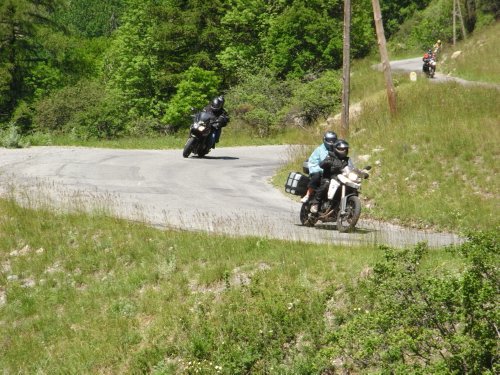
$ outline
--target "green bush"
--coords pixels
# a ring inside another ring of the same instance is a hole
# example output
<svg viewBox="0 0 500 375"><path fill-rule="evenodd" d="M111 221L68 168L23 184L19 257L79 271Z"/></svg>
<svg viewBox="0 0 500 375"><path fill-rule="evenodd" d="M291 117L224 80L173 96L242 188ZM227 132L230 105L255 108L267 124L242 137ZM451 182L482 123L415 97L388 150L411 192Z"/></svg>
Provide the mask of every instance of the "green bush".
<svg viewBox="0 0 500 375"><path fill-rule="evenodd" d="M23 148L29 145L23 142L22 136L19 131L17 127L12 122L8 128L0 132L0 143L3 147L8 148Z"/></svg>
<svg viewBox="0 0 500 375"><path fill-rule="evenodd" d="M405 50L417 48L424 51L432 47L438 39L445 41L451 40L453 35L452 8L452 2L441 0L437 0L423 10L415 13L414 17L410 20L402 25L400 29L391 40L391 46L397 53L399 48ZM457 24L457 32L459 31Z"/></svg>
<svg viewBox="0 0 500 375"><path fill-rule="evenodd" d="M72 134L81 139L114 137L125 133L127 120L126 113L123 109L123 104L116 95L103 89L101 84L95 81L83 81L74 86L66 87L39 101L35 104L34 131Z"/></svg>
<svg viewBox="0 0 500 375"><path fill-rule="evenodd" d="M397 251L386 248L385 260L374 266L372 275L361 281L360 287L352 290L350 306L337 313L337 326L331 335L332 351L324 351L342 360L340 367L348 368L360 374L375 368L385 373L400 374L412 373L471 374L489 374L498 373L500 366L498 362L498 327L499 317L500 275L498 267L500 263L499 231L470 234L465 244L449 249L464 261L465 267L461 272L437 273L423 267L428 249L423 243L411 249Z"/></svg>
<svg viewBox="0 0 500 375"><path fill-rule="evenodd" d="M205 70L192 65L182 76L181 81L176 87L177 91L168 104L168 107L162 121L176 128L190 124L190 116L191 108L201 108L207 104L210 99L218 94L218 88L220 84L220 80L214 72Z"/></svg>
<svg viewBox="0 0 500 375"><path fill-rule="evenodd" d="M287 123L291 122L302 125L310 125L316 122L319 118L324 118L338 110L341 101L342 89L342 84L338 72L332 71L326 71L318 78L308 82L296 86L291 100L289 106L282 111L283 115L283 121Z"/></svg>
<svg viewBox="0 0 500 375"><path fill-rule="evenodd" d="M268 71L262 70L259 74L247 76L240 84L232 88L228 93L226 97L227 101L227 107L232 119L233 126L237 125L248 126L255 130L262 137L269 135L280 123L280 113L284 107L289 106L293 85L292 81L281 81L277 79Z"/></svg>
<svg viewBox="0 0 500 375"><path fill-rule="evenodd" d="M12 116L11 120L17 127L18 131L22 134L27 134L31 130L33 119L33 109L25 102L23 101L18 104Z"/></svg>

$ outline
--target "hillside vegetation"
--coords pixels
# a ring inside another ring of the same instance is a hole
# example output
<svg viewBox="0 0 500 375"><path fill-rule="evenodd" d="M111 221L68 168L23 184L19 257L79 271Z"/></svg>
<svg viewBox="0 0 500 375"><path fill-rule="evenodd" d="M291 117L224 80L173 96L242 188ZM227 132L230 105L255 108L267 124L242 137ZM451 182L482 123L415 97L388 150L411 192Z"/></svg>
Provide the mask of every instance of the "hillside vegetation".
<svg viewBox="0 0 500 375"><path fill-rule="evenodd" d="M353 63L352 99L361 104L362 112L351 120L350 145L358 163L373 164L372 176L363 187L364 215L424 227L434 227L463 232L466 242L458 247L428 250L424 243L405 250L371 246L355 247L308 244L251 237L239 238L157 229L95 213L57 213L26 198L27 207L22 207L7 197L0 199L0 367L5 374L261 374L500 374L498 351L499 298L500 294L498 208L499 90L419 79L412 83L406 75L394 75L398 98L398 116L389 116L382 75L370 67L377 59L370 55ZM201 50L182 49L191 43L198 47L211 40L214 32L198 33L202 11L214 11L213 25L220 21L221 3L187 1L184 8L174 8L174 2L138 1L96 1L66 2L68 13L56 13L73 31L76 44L70 44L66 34L50 33L40 25L35 35L26 16L35 4L57 4L51 1L7 0L0 5L1 15L15 14L28 36L11 47L44 58L32 66L18 62L17 81L9 76L4 54L0 71L3 93L23 82L17 97L2 96L2 140L12 148L29 142L79 144L120 147L179 147L184 138L181 129L173 136L162 122L167 107L150 107L151 91L135 91L144 87L136 72L156 79L162 90L197 76L204 82L218 82L218 74L191 69L175 58L175 46L163 44L158 55L157 44L179 35L179 48L202 65L214 61ZM298 170L327 127L338 130L338 123L317 124L327 114L339 112L339 73L329 70L300 77L282 77L275 71L259 70L226 87L233 120L222 140L222 145L267 142L304 144L310 148L284 168L274 181L282 188L286 172ZM225 43L239 42L245 46L246 38L268 36L267 47L274 47L272 36L278 35L308 2L294 1L291 10L278 1L272 13L261 7L275 2L233 1L234 9L223 21L242 33ZM496 49L472 41L453 73L476 71L469 53L480 47L488 72L480 77L494 77ZM170 56L160 61L162 76L147 75L157 60L132 59L126 67L103 57L111 44L117 59L135 51L129 43L138 42L146 56ZM387 26L391 36L418 8L416 3L387 2L384 10L393 16ZM99 63L113 76L114 90L101 90ZM303 60L289 64L275 54L271 66L295 71ZM494 44L496 25L472 36ZM274 25L274 33L247 33L258 20L257 26ZM139 17L149 6L163 4L154 17ZM146 30L155 43L131 37L138 30ZM171 30L145 20L172 20ZM178 100L174 92L162 92L161 101ZM88 17L90 9L115 18ZM41 132L39 120L54 125ZM260 12L239 12L245 4ZM124 98L134 104L121 113ZM129 81L122 73L132 70ZM488 0L481 7L495 7ZM119 24L127 27L115 34ZM190 13L198 4L200 13Z"/></svg>
<svg viewBox="0 0 500 375"><path fill-rule="evenodd" d="M326 374L339 371L410 373L414 372L451 374L456 373L494 373L499 369L495 349L497 337L493 326L498 322L499 248L498 233L473 235L468 242L451 252L435 249L429 252L424 245L405 250L369 247L349 247L317 245L253 238L238 239L195 233L164 231L95 214L56 214L51 210L22 208L11 201L0 200L0 350L0 367L6 373L30 374L34 373L207 374Z"/></svg>

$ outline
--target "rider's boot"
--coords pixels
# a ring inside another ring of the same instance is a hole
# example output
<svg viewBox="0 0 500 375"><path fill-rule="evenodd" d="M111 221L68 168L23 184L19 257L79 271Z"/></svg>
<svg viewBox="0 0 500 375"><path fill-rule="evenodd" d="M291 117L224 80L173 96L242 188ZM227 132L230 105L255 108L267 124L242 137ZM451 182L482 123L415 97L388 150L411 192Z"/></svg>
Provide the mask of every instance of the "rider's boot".
<svg viewBox="0 0 500 375"><path fill-rule="evenodd" d="M301 203L305 203L309 201L310 197L314 194L314 189L310 188L309 187L306 193L302 199L301 198Z"/></svg>

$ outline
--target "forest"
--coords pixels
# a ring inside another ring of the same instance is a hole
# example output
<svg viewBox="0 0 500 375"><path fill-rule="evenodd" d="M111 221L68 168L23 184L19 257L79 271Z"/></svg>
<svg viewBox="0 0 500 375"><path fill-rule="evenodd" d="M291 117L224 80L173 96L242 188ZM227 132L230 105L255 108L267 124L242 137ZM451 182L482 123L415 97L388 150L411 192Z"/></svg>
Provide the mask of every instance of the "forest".
<svg viewBox="0 0 500 375"><path fill-rule="evenodd" d="M229 96L233 117L255 129L261 137L292 122L308 125L335 110L340 102L342 56L343 2L334 0L153 0L0 0L0 130L11 127L21 134L39 133L68 134L80 139L167 134L175 133L187 125L191 108L200 108L215 95L222 93ZM423 49L438 38L450 40L452 33L452 0L403 0L388 0L381 4L386 38L394 39L393 48ZM377 50L370 0L353 0L352 4L351 59L362 58ZM466 0L463 9L467 30L473 30L477 24L498 17L499 9L496 0ZM409 19L420 19L420 23L409 26L397 44L398 34ZM431 17L423 11L432 6L434 10Z"/></svg>

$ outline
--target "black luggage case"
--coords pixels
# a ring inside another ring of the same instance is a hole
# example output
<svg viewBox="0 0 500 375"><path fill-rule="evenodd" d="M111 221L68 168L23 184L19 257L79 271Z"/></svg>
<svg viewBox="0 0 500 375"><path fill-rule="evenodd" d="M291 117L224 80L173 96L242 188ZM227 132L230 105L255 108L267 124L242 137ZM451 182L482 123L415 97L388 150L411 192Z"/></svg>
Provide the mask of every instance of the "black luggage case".
<svg viewBox="0 0 500 375"><path fill-rule="evenodd" d="M302 196L306 194L309 181L309 177L302 174L298 172L290 172L290 173L285 184L285 192L292 194Z"/></svg>

